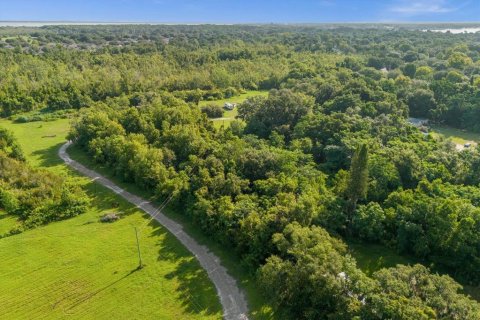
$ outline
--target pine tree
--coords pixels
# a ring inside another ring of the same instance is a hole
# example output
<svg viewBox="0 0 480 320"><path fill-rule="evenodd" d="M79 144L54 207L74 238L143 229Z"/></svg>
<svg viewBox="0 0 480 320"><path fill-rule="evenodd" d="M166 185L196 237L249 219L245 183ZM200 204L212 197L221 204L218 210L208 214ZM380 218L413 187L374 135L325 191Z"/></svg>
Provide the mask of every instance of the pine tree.
<svg viewBox="0 0 480 320"><path fill-rule="evenodd" d="M347 212L348 216L348 220L349 230L352 222L353 215L356 209L358 201L365 198L367 194L368 188L368 148L364 143L358 147L353 156L349 173L349 177L347 189L346 194L349 204Z"/></svg>

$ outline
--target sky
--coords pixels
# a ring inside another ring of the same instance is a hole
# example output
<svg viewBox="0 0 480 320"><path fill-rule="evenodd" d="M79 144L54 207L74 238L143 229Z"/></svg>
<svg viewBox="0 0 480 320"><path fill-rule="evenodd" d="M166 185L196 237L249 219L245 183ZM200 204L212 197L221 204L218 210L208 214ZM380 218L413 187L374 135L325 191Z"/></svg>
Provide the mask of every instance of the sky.
<svg viewBox="0 0 480 320"><path fill-rule="evenodd" d="M341 22L480 22L480 0L75 0L0 0L0 21L77 21L100 22L140 22L173 23L316 23Z"/></svg>

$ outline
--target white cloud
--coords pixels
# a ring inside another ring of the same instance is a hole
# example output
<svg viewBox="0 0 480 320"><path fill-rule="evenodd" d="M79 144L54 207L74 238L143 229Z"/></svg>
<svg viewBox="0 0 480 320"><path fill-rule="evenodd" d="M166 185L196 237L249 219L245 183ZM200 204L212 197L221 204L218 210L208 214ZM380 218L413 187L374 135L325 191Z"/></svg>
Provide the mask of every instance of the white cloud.
<svg viewBox="0 0 480 320"><path fill-rule="evenodd" d="M444 0L414 0L410 1L402 0L401 2L391 7L390 10L395 13L406 15L434 14L437 13L447 13L455 11L460 8L449 5L448 1Z"/></svg>

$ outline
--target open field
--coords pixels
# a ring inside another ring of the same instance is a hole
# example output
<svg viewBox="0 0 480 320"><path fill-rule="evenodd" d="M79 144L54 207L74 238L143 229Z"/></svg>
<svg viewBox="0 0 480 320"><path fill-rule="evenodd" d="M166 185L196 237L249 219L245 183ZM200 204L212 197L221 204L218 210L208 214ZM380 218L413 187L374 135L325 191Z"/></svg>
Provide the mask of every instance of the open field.
<svg viewBox="0 0 480 320"><path fill-rule="evenodd" d="M383 268L387 268L394 267L398 264L415 264L415 259L414 259L400 255L393 250L384 246L375 244L369 244L357 242L349 242L348 246L350 250L350 254L357 260L358 267L364 271L367 275L371 275L375 272Z"/></svg>
<svg viewBox="0 0 480 320"><path fill-rule="evenodd" d="M0 319L86 319L221 319L222 312L214 287L195 259L176 239L157 224L148 220L146 215L107 189L97 185L69 170L57 156L57 151L68 129L68 119L50 122L35 122L23 124L14 124L8 121L1 121L0 125L12 130L18 138L31 165L46 167L55 172L74 176L85 185L93 200L88 212L73 219L55 223L0 240ZM111 224L101 224L98 218L109 211L122 214L122 220ZM140 247L145 268L137 270L138 263L134 227L138 227L140 231ZM0 229L9 227L14 221L9 216L0 214Z"/></svg>
<svg viewBox="0 0 480 320"><path fill-rule="evenodd" d="M17 225L17 219L14 217L10 215L9 215L0 208L0 235L2 235L6 233L11 230L11 229Z"/></svg>
<svg viewBox="0 0 480 320"><path fill-rule="evenodd" d="M268 91L251 90L244 93L230 98L218 100L209 101L207 100L200 101L199 105L202 106L210 104L214 104L223 106L223 104L227 102L236 103L240 103L244 101L249 98L256 96L266 96L268 95Z"/></svg>
<svg viewBox="0 0 480 320"><path fill-rule="evenodd" d="M440 134L447 138L451 139L457 146L458 149L463 149L464 144L469 143L473 145L477 145L480 140L480 134L478 133L470 132L466 130L458 129L446 126L432 125L431 130L434 136Z"/></svg>
<svg viewBox="0 0 480 320"><path fill-rule="evenodd" d="M247 99L256 96L268 96L268 91L259 91L251 90L243 94L226 99L217 100L209 101L200 101L199 106L212 105L218 105L222 107L226 102L235 103L242 103ZM225 110L222 118L212 119L216 127L225 126L229 126L230 122L238 115L238 111L237 107L232 110Z"/></svg>

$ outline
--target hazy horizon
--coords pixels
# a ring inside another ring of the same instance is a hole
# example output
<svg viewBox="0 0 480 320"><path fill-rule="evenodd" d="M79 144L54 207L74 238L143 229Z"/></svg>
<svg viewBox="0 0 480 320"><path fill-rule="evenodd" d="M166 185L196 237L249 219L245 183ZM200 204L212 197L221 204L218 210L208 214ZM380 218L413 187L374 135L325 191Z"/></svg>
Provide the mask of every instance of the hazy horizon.
<svg viewBox="0 0 480 320"><path fill-rule="evenodd" d="M291 0L279 1L267 0L259 2L251 0L232 0L228 1L208 0L200 2L193 0L176 1L172 0L96 0L71 1L51 0L40 1L30 0L11 1L1 0L0 22L25 22L120 23L175 24L260 24L281 23L294 24L317 23L460 23L478 22L480 14L480 1L464 0L459 1L449 0L367 0L363 1L347 0L305 0L295 1Z"/></svg>
<svg viewBox="0 0 480 320"><path fill-rule="evenodd" d="M354 22L341 21L335 22L287 22L283 23L279 22L244 22L240 23L214 22L181 22L183 21L173 22L147 21L109 21L57 20L0 20L0 26L30 26L34 24L40 25L63 25L67 24L72 25L313 25L363 25L367 24L378 25L453 25L464 26L469 25L476 26L480 26L480 21L417 21L413 22L409 21L376 21Z"/></svg>

